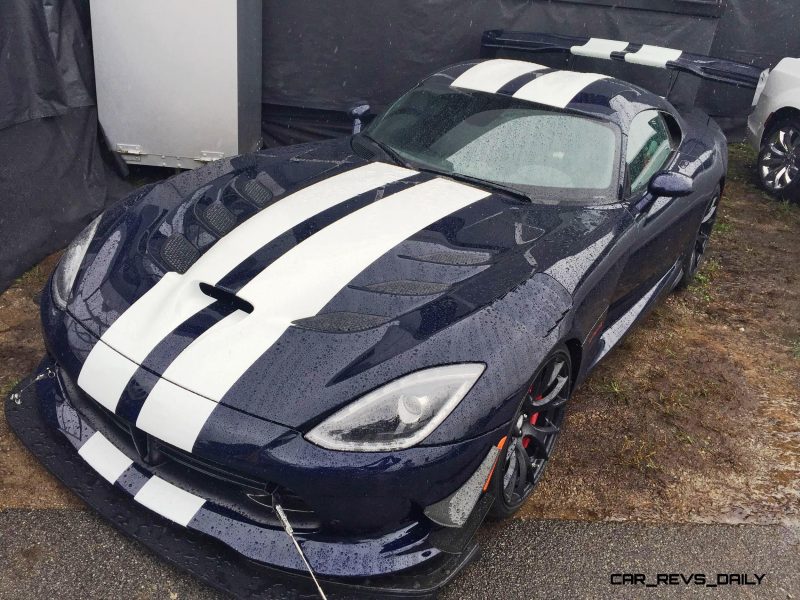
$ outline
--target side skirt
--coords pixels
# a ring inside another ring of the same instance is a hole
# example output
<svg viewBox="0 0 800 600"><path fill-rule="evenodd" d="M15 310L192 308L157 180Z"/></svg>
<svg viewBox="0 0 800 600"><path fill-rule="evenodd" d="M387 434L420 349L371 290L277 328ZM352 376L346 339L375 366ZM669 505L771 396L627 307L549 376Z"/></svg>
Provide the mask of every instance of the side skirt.
<svg viewBox="0 0 800 600"><path fill-rule="evenodd" d="M626 312L604 330L598 341L596 354L589 368L593 369L622 339L641 319L645 317L664 295L672 291L682 275L682 260L676 264Z"/></svg>

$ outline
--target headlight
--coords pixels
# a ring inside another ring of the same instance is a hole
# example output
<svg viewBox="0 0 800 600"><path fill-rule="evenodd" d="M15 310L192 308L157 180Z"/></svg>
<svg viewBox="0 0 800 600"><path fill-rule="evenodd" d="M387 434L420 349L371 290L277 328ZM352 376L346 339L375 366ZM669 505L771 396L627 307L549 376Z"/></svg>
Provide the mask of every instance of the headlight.
<svg viewBox="0 0 800 600"><path fill-rule="evenodd" d="M84 258L89 245L94 237L102 215L91 222L70 244L61 258L53 277L52 294L55 303L61 310L65 309L79 268Z"/></svg>
<svg viewBox="0 0 800 600"><path fill-rule="evenodd" d="M472 387L484 370L484 364L470 363L436 367L412 373L372 391L334 414L309 432L306 437L309 441L322 447L334 450L372 452L405 449L416 445L428 436L452 411Z"/></svg>

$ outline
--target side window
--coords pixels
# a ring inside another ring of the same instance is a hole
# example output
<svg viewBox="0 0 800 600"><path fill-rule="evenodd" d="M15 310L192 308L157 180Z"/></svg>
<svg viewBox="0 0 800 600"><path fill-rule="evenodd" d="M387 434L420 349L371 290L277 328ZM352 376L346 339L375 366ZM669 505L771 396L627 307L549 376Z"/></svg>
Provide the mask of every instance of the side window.
<svg viewBox="0 0 800 600"><path fill-rule="evenodd" d="M652 177L663 168L672 151L672 139L665 120L659 112L654 110L649 110L641 113L635 117L630 126L627 148L627 165L631 196L643 191Z"/></svg>

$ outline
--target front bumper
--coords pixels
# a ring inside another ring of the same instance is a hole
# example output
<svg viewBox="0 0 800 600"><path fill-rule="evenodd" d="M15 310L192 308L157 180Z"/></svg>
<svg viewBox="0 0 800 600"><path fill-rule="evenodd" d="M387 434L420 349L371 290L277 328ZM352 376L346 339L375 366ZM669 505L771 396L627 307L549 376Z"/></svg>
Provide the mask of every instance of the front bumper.
<svg viewBox="0 0 800 600"><path fill-rule="evenodd" d="M169 480L171 474L150 466L85 408L69 397L53 360L45 358L38 372L50 369L56 375L31 384L31 378L18 386L20 404L8 400L6 410L8 423L33 454L74 492L117 527L168 560L210 584L235 596L284 597L287 590L294 590L299 598L316 597L315 589L289 536L273 520L239 510L222 495L199 499L200 506L193 512L171 512L172 508L145 507L139 493L151 479ZM338 536L312 531L297 531L297 538L330 598L371 597L431 597L478 553L472 536L491 505L491 497L483 494L466 524L458 529L439 528L424 519L403 523L398 530L371 536ZM131 462L110 484L82 459L78 451L98 432Z"/></svg>

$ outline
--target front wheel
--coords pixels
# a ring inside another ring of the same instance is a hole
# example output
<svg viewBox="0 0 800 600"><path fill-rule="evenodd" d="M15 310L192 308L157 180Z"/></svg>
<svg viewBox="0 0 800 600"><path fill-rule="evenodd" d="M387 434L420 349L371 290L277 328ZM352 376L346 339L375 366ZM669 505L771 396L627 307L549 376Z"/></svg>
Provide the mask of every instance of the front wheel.
<svg viewBox="0 0 800 600"><path fill-rule="evenodd" d="M498 459L496 470L491 483L495 499L489 516L498 520L515 514L530 495L541 477L559 436L565 415L565 405L571 393L571 359L566 347L562 345L544 361L537 372L513 419L508 436Z"/></svg>
<svg viewBox="0 0 800 600"><path fill-rule="evenodd" d="M800 117L790 116L774 125L766 136L758 157L758 169L759 177L762 187L772 195L780 199L792 201L800 201Z"/></svg>
<svg viewBox="0 0 800 600"><path fill-rule="evenodd" d="M716 222L721 194L721 189L718 185L711 199L707 202L701 222L696 237L693 241L691 247L687 250L683 266L683 274L681 279L677 285L678 289L685 289L691 284L704 259L712 231Z"/></svg>

